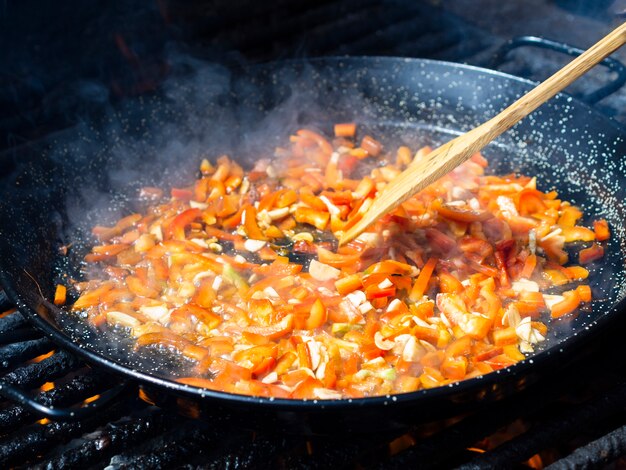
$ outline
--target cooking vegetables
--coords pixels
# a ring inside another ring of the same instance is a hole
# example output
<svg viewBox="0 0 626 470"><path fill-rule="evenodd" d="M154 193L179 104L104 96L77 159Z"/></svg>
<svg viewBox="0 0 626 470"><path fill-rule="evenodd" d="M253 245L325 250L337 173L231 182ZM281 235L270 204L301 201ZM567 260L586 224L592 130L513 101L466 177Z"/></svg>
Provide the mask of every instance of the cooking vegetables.
<svg viewBox="0 0 626 470"><path fill-rule="evenodd" d="M144 189L157 200L144 214L130 214L112 227L94 227L94 234L101 242L84 259L101 267L101 277L73 285L80 295L71 310L85 312L89 322L101 330L117 329L136 338L136 348L166 348L182 355L192 363L197 376L178 378L183 383L235 393L292 398L336 399L409 392L482 375L518 362L547 338L549 319L572 316L592 300L587 268L570 264L566 243L578 248L579 263L588 265L601 258L610 232L605 220L595 221L592 230L579 224L583 213L553 192L538 191L536 178L516 175L485 175L486 161L480 154L412 198L345 247L337 248L337 237L364 216L376 194L407 165L429 152L426 147L414 155L405 145L390 153L380 142L367 134L358 140L355 123L337 124L333 141L312 130L299 130L284 148L277 148L275 160L259 160L249 172L227 157L200 163L201 176L191 187L171 189L170 198L162 199L155 188Z"/></svg>

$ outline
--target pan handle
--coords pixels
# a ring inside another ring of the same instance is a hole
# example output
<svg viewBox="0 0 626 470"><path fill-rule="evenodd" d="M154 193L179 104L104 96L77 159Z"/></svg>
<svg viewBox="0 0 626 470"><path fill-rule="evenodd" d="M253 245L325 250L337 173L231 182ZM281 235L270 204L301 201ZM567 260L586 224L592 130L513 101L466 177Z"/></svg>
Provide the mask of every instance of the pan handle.
<svg viewBox="0 0 626 470"><path fill-rule="evenodd" d="M503 44L494 54L489 64L490 68L496 69L503 63L506 57L511 51L520 47L537 47L554 51L576 57L585 51L564 43L534 36L520 36L512 39ZM596 103L613 93L623 86L626 82L626 67L619 61L611 57L608 57L599 63L617 74L616 78L602 87L592 92L583 94L578 98L591 105Z"/></svg>
<svg viewBox="0 0 626 470"><path fill-rule="evenodd" d="M34 414L57 421L77 421L98 413L108 406L114 403L115 399L127 391L131 388L132 382L128 381L123 382L110 389L105 392L101 393L99 398L81 407L58 408L53 406L47 406L34 399L29 393L18 387L0 380L0 395L10 400L18 403Z"/></svg>

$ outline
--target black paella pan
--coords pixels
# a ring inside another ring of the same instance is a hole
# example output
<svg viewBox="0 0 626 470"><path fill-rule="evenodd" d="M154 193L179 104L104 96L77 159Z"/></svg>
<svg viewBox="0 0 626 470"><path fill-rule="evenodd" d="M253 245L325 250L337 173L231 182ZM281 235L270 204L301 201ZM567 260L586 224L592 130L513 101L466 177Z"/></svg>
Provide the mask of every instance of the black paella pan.
<svg viewBox="0 0 626 470"><path fill-rule="evenodd" d="M306 125L329 133L334 122L354 121L388 145L437 145L491 117L533 86L531 82L490 70L430 60L386 58L333 58L263 65L236 75L219 68L193 68L172 84L167 84L161 93L112 112L96 124L79 128L72 136L53 143L47 153L18 161L0 201L0 277L7 294L30 321L61 345L94 363L142 385L153 399L182 403L195 413L207 411L245 425L284 428L307 433L396 429L420 421L446 415L515 393L574 359L577 351L598 340L598 335L626 312L626 163L626 131L582 102L562 93L484 150L492 171L537 175L539 189L556 189L561 197L582 207L589 220L605 217L613 229L604 260L594 267L590 281L595 298L592 309L566 321L552 322L546 346L513 367L445 387L392 396L344 400L284 400L235 395L182 385L169 379L167 369L128 352L122 344L95 337L80 321L51 304L55 284L69 276L79 277L79 260L89 242L89 228L97 223L105 224L128 211L140 186L159 183L168 188L193 179L200 158L228 153L248 163L267 153L292 131ZM69 257L61 254L59 248L71 244Z"/></svg>

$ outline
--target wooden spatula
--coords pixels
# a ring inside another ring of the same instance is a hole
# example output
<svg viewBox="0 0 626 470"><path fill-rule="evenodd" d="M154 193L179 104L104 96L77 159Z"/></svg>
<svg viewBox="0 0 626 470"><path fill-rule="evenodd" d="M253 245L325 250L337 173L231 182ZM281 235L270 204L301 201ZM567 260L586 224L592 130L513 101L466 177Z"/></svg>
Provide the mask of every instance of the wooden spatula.
<svg viewBox="0 0 626 470"><path fill-rule="evenodd" d="M449 172L472 156L501 134L573 82L603 59L626 43L626 23L624 23L571 62L487 122L437 148L418 162L411 165L389 183L383 191L375 199L371 207L361 220L343 234L340 239L340 245L344 244L356 237L374 222L391 211L404 201Z"/></svg>

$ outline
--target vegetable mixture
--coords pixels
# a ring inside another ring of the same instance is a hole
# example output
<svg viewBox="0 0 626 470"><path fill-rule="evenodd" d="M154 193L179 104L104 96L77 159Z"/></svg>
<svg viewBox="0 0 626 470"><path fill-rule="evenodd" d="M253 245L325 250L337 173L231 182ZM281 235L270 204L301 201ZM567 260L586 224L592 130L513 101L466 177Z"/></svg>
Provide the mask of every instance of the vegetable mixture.
<svg viewBox="0 0 626 470"><path fill-rule="evenodd" d="M143 188L140 196L153 202L145 212L128 215L111 227L95 227L92 232L100 241L84 259L101 267L101 278L72 285L79 297L70 309L86 314L89 322L100 330L115 329L136 339L135 347L174 351L190 361L196 375L176 379L186 384L239 394L304 399L335 399L394 394L434 387L482 375L515 364L545 340L550 319L575 315L592 300L586 265L602 257L609 230L606 220L597 220L592 228L577 225L583 213L553 192L539 191L535 177L514 175L486 176L487 161L479 154L412 198L356 239L338 249L337 238L367 211L377 193L407 166L424 157L431 149L412 150L404 145L390 152L371 136L358 137L355 123L336 124L333 140L306 128L298 131L284 148L277 148L273 160L259 160L249 172L227 156L200 164L200 176L191 187L173 189L167 198L159 188ZM574 241L578 259L570 260L564 246ZM55 303L65 303L65 287L58 287Z"/></svg>

